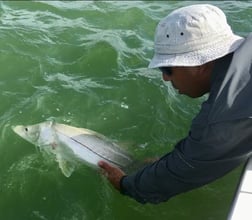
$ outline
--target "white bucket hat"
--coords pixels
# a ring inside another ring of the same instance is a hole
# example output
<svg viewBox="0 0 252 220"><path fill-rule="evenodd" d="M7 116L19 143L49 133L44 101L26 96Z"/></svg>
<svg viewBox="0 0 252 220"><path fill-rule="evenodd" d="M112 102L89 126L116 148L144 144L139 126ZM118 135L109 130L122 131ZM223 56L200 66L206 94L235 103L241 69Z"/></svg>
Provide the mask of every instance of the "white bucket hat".
<svg viewBox="0 0 252 220"><path fill-rule="evenodd" d="M244 40L243 38L234 34L227 22L225 14L220 9L215 6L207 4L200 4L198 5L193 5L184 7L176 10L160 21L156 29L155 38L155 54L149 65L149 68L154 68L164 66L198 66L221 57L236 50Z"/></svg>

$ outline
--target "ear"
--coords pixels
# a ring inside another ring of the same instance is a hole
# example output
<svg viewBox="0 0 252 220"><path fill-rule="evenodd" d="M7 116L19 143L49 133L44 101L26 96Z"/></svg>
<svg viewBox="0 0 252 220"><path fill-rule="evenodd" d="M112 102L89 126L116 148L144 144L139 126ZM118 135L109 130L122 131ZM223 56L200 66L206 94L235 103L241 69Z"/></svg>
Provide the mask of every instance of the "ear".
<svg viewBox="0 0 252 220"><path fill-rule="evenodd" d="M199 73L204 74L211 74L214 66L215 61L214 63L214 61L210 61L210 62L204 64L200 66L199 67Z"/></svg>
<svg viewBox="0 0 252 220"><path fill-rule="evenodd" d="M199 81L205 81L206 83L210 83L212 71L213 71L214 63L214 61L210 61L212 62L209 62L200 66L198 66L197 72L197 76Z"/></svg>

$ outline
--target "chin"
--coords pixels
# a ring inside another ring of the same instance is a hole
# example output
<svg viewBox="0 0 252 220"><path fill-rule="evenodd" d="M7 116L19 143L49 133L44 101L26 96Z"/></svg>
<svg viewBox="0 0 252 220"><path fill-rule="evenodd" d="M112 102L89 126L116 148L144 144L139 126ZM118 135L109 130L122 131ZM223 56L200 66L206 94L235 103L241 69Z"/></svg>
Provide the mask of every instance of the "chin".
<svg viewBox="0 0 252 220"><path fill-rule="evenodd" d="M204 92L202 93L188 94L184 94L192 98L197 98L201 97L207 93L208 92Z"/></svg>

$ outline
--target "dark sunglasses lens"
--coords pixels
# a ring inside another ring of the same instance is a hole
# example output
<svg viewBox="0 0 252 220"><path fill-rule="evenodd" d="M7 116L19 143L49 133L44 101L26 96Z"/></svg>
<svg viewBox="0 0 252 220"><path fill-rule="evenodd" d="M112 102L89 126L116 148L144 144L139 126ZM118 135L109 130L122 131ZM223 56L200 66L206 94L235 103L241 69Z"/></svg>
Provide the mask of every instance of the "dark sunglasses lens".
<svg viewBox="0 0 252 220"><path fill-rule="evenodd" d="M159 68L162 73L167 75L170 76L172 75L171 67L159 67Z"/></svg>

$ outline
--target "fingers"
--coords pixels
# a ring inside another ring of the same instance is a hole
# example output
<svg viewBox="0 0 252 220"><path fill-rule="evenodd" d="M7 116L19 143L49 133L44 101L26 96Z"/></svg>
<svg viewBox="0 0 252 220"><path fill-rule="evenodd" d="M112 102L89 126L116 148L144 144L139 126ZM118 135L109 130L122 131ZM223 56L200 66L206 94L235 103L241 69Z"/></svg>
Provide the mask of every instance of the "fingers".
<svg viewBox="0 0 252 220"><path fill-rule="evenodd" d="M99 160L98 165L101 169L101 174L108 178L109 175L108 174L111 167L109 164L103 161L100 161Z"/></svg>
<svg viewBox="0 0 252 220"><path fill-rule="evenodd" d="M111 165L108 163L104 161L99 161L98 164L98 166L102 168L102 172L104 176L105 175L112 185L118 190L120 190L120 181L123 176L125 176L125 173L120 169Z"/></svg>
<svg viewBox="0 0 252 220"><path fill-rule="evenodd" d="M121 172L121 170L119 168L115 167L104 161L99 161L98 164L102 169L103 175L104 173L106 177L107 176L110 179L117 175L117 173Z"/></svg>
<svg viewBox="0 0 252 220"><path fill-rule="evenodd" d="M109 171L112 167L112 166L104 161L99 161L98 164L98 166L105 170L105 171Z"/></svg>

